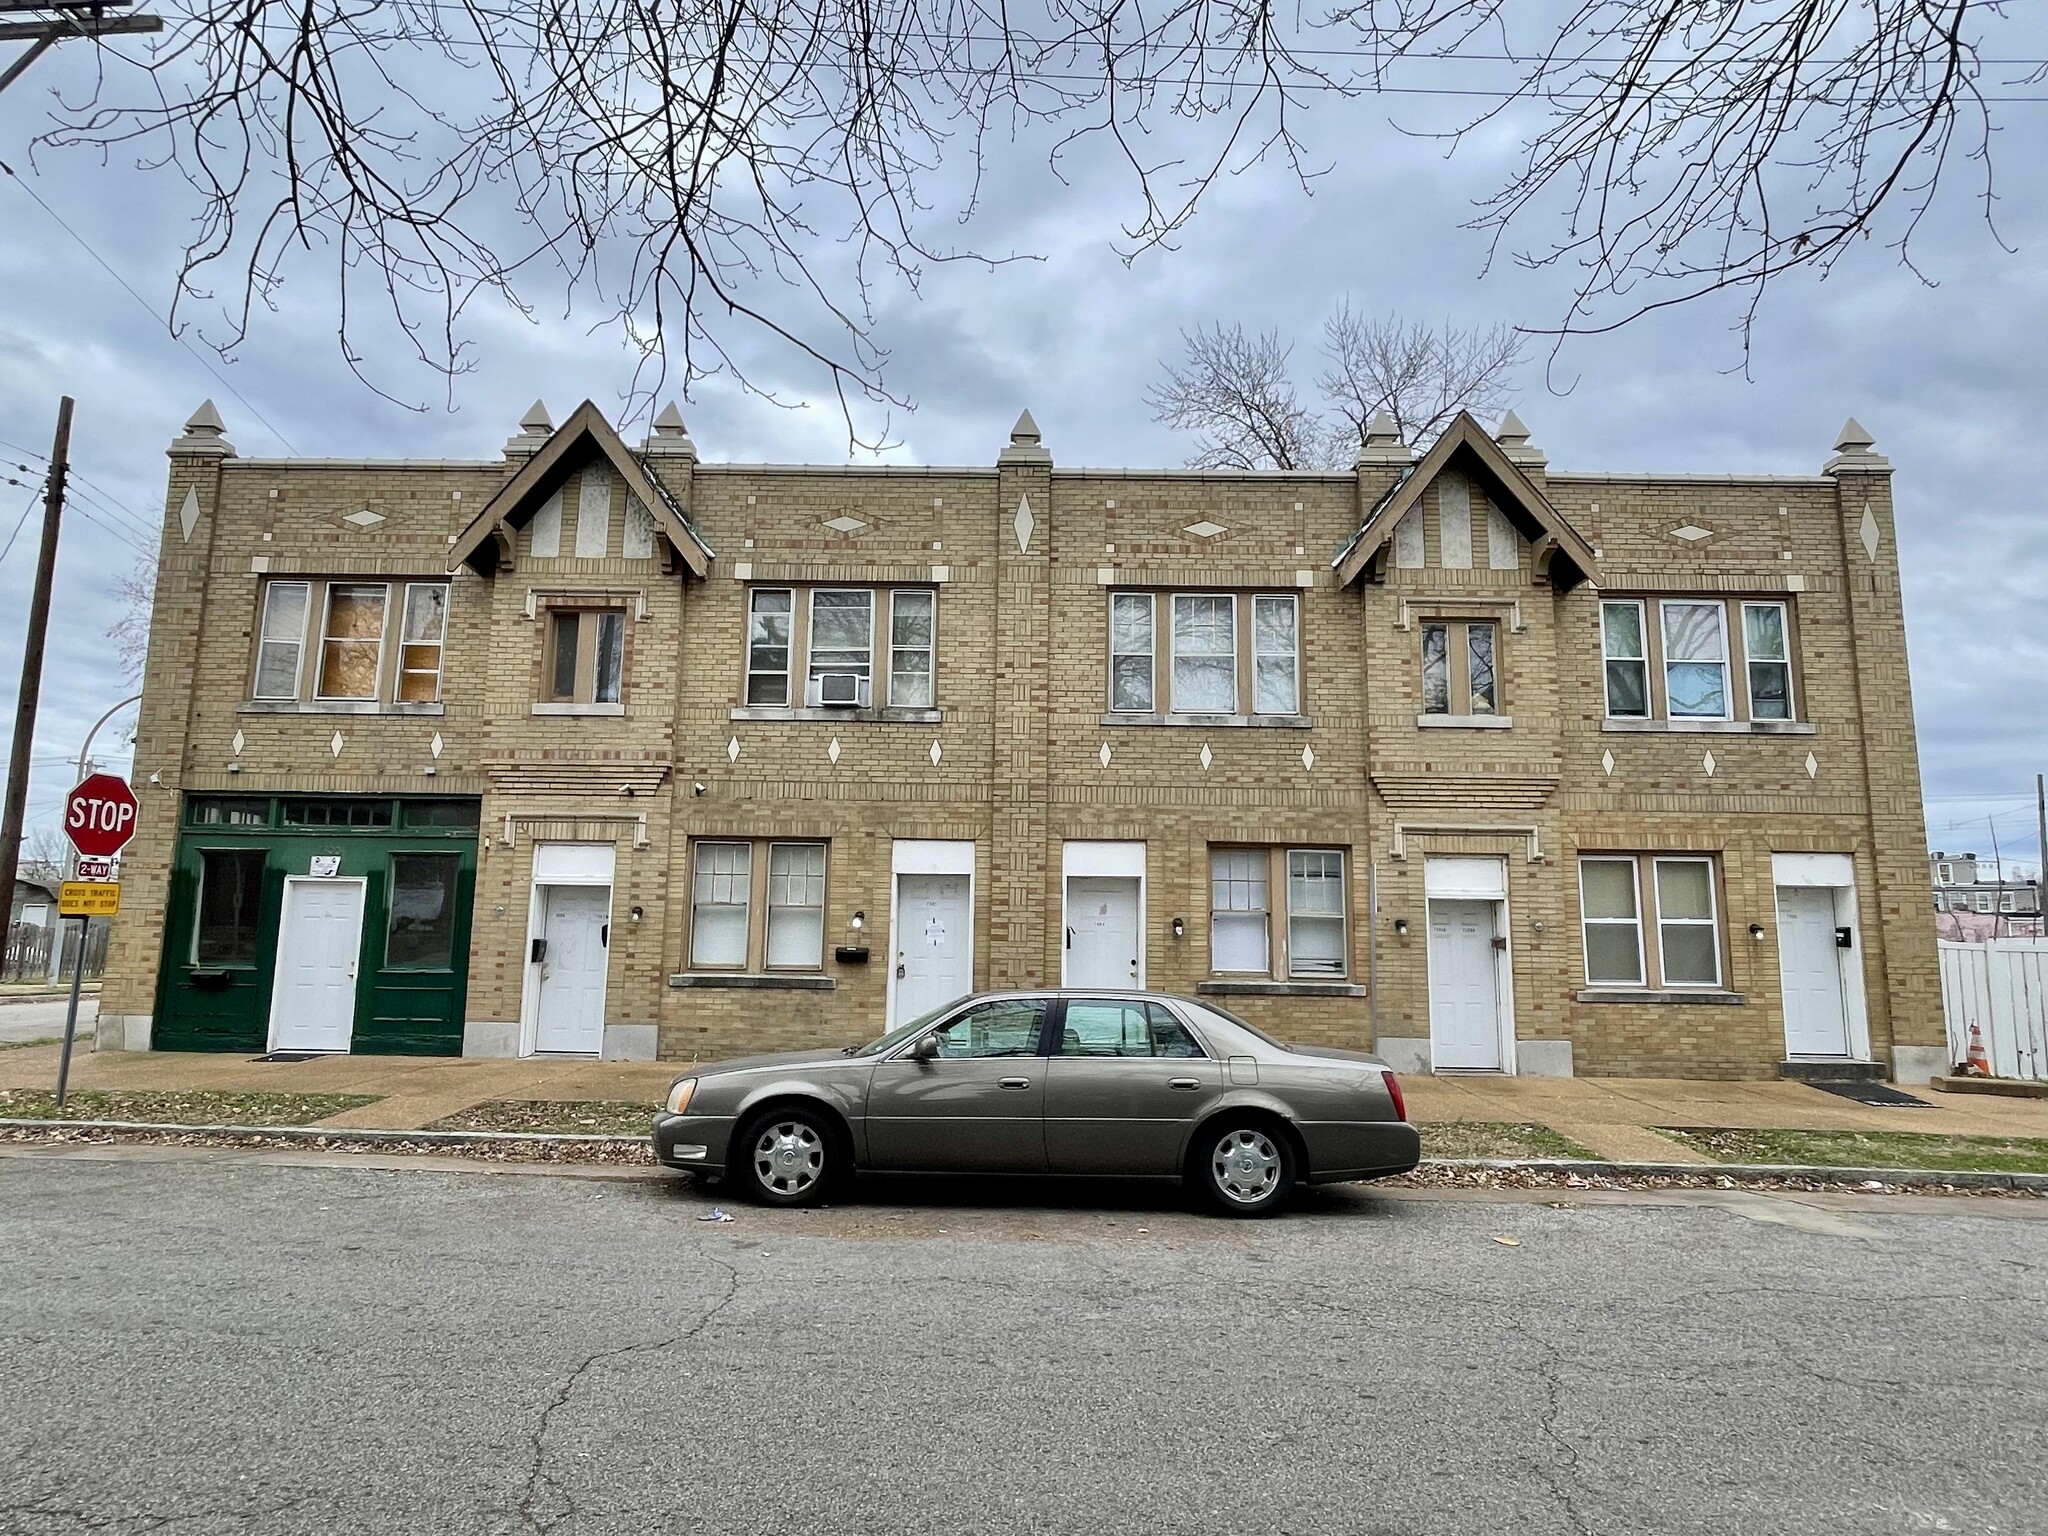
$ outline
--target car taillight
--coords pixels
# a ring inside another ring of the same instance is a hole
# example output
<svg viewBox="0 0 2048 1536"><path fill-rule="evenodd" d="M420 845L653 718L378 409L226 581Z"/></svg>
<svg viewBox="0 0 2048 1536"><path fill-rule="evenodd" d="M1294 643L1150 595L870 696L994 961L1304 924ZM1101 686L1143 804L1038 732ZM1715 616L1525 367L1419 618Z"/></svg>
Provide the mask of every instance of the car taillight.
<svg viewBox="0 0 2048 1536"><path fill-rule="evenodd" d="M1408 1118L1403 1094L1397 1076L1388 1070L1384 1075L1384 1084L1391 1099L1396 1118L1405 1122Z"/></svg>

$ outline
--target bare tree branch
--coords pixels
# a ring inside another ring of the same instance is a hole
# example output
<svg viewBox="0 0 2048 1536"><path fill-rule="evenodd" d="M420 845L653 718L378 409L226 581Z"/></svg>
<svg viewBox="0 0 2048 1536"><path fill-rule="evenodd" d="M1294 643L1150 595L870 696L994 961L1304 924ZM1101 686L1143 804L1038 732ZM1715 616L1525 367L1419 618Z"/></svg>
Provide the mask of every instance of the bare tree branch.
<svg viewBox="0 0 2048 1536"><path fill-rule="evenodd" d="M1186 462L1196 468L1277 469L1294 470L1325 467L1330 461L1328 434L1316 411L1301 404L1287 369L1292 348L1282 345L1276 332L1248 338L1241 325L1219 325L1181 334L1187 358L1183 367L1162 363L1166 381L1147 390L1156 419L1176 428L1198 432L1195 452Z"/></svg>
<svg viewBox="0 0 2048 1536"><path fill-rule="evenodd" d="M1373 416L1384 409L1393 419L1404 443L1421 444L1432 440L1462 408L1487 421L1506 410L1514 395L1508 381L1521 359L1526 336L1505 324L1462 330L1448 323L1439 328L1389 315L1381 320L1358 313L1346 302L1325 323L1322 350L1330 365L1315 382L1349 430L1343 440L1347 450L1356 448Z"/></svg>

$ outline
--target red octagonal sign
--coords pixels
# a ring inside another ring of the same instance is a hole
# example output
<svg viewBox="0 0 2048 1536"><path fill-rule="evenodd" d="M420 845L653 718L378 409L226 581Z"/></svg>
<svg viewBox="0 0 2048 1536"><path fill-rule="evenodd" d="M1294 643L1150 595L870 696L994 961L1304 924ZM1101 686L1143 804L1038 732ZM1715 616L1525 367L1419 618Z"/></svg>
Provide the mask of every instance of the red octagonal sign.
<svg viewBox="0 0 2048 1536"><path fill-rule="evenodd" d="M107 858L120 851L134 835L139 804L126 781L111 775L94 773L72 790L66 801L65 828L71 842L82 856Z"/></svg>

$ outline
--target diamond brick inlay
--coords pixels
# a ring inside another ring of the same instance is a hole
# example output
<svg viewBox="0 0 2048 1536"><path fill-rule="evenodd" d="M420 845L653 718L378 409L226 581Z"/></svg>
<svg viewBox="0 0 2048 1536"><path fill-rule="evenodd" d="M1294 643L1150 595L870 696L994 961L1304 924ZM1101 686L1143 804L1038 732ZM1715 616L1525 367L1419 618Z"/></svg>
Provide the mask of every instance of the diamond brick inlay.
<svg viewBox="0 0 2048 1536"><path fill-rule="evenodd" d="M375 527L386 520L384 516L365 508L345 515L341 521L362 529Z"/></svg>
<svg viewBox="0 0 2048 1536"><path fill-rule="evenodd" d="M1605 775L1611 776L1615 767L1615 760L1610 749L1604 752L1601 760Z"/></svg>
<svg viewBox="0 0 2048 1536"><path fill-rule="evenodd" d="M867 523L859 519L844 515L823 521L823 526L832 531L845 534L851 534L867 527Z"/></svg>
<svg viewBox="0 0 2048 1536"><path fill-rule="evenodd" d="M1213 761L1213 756L1210 746L1206 743L1201 747L1200 756L1201 766L1206 773L1211 768Z"/></svg>
<svg viewBox="0 0 2048 1536"><path fill-rule="evenodd" d="M1816 779L1819 765L1816 757L1810 750L1803 763L1810 779Z"/></svg>
<svg viewBox="0 0 2048 1536"><path fill-rule="evenodd" d="M1225 527L1205 519L1186 527L1183 531L1197 538L1212 539L1228 531Z"/></svg>
<svg viewBox="0 0 2048 1536"><path fill-rule="evenodd" d="M1712 752L1708 751L1704 756L1702 765L1706 774L1710 777L1715 774L1717 767L1717 762Z"/></svg>
<svg viewBox="0 0 2048 1536"><path fill-rule="evenodd" d="M736 735L729 739L727 750L729 762L736 762L741 750Z"/></svg>
<svg viewBox="0 0 2048 1536"><path fill-rule="evenodd" d="M341 755L345 744L345 740L342 734L337 729L331 737L329 744L332 755L337 758Z"/></svg>
<svg viewBox="0 0 2048 1536"><path fill-rule="evenodd" d="M1103 768L1108 768L1112 759L1112 751L1108 743L1104 742L1100 747L1098 755L1099 761Z"/></svg>
<svg viewBox="0 0 2048 1536"><path fill-rule="evenodd" d="M1713 531L1693 524L1687 524L1671 531L1671 537L1690 543L1713 537Z"/></svg>
<svg viewBox="0 0 2048 1536"><path fill-rule="evenodd" d="M841 756L841 745L836 735L829 743L826 754L830 762L836 766Z"/></svg>

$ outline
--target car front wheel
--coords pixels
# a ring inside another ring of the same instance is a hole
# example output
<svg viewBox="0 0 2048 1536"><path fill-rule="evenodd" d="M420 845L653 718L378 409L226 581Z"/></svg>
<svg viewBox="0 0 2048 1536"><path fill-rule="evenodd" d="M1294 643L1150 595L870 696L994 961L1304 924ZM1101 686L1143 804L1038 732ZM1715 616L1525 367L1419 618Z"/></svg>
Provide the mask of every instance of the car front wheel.
<svg viewBox="0 0 2048 1536"><path fill-rule="evenodd" d="M814 1204L824 1198L847 1169L836 1130L821 1114L803 1107L772 1111L749 1122L739 1138L732 1171L736 1184L751 1198L771 1206L798 1207Z"/></svg>
<svg viewBox="0 0 2048 1536"><path fill-rule="evenodd" d="M1294 1153L1285 1135L1272 1125L1256 1120L1235 1120L1208 1127L1201 1134L1189 1170L1189 1178L1213 1209L1230 1216L1248 1217L1267 1215L1278 1209L1292 1193L1297 1175Z"/></svg>

